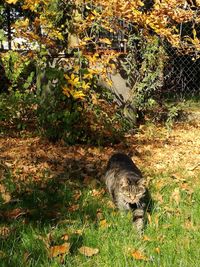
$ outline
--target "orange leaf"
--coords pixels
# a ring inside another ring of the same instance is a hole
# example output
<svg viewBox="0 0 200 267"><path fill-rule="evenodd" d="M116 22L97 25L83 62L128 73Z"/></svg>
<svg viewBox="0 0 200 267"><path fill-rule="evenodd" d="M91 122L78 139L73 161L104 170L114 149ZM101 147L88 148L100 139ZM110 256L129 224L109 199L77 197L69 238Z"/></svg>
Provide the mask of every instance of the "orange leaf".
<svg viewBox="0 0 200 267"><path fill-rule="evenodd" d="M108 226L106 219L102 220L101 220L99 224L101 228L109 227Z"/></svg>
<svg viewBox="0 0 200 267"><path fill-rule="evenodd" d="M73 212L78 210L79 209L79 205L77 204L78 205L73 205L68 208L68 211Z"/></svg>
<svg viewBox="0 0 200 267"><path fill-rule="evenodd" d="M82 194L80 190L76 190L73 196L73 197L75 201L79 200L79 198L80 198Z"/></svg>
<svg viewBox="0 0 200 267"><path fill-rule="evenodd" d="M67 254L69 253L70 245L70 243L65 243L59 246L54 246L50 247L50 252L49 254L51 258L53 257L57 257L58 255Z"/></svg>
<svg viewBox="0 0 200 267"><path fill-rule="evenodd" d="M94 197L98 197L104 194L105 194L105 189L104 188L100 190L93 189L91 193L92 196Z"/></svg>
<svg viewBox="0 0 200 267"><path fill-rule="evenodd" d="M78 249L81 254L86 256L90 257L99 253L99 249L97 248L93 248L85 246L82 247Z"/></svg>
<svg viewBox="0 0 200 267"><path fill-rule="evenodd" d="M139 260L149 261L148 260L148 258L138 250L137 250L133 252L132 251L131 255L134 259Z"/></svg>
<svg viewBox="0 0 200 267"><path fill-rule="evenodd" d="M21 216L27 214L28 211L24 210L20 208L16 208L10 211L6 211L4 214L5 217L9 219L16 219Z"/></svg>

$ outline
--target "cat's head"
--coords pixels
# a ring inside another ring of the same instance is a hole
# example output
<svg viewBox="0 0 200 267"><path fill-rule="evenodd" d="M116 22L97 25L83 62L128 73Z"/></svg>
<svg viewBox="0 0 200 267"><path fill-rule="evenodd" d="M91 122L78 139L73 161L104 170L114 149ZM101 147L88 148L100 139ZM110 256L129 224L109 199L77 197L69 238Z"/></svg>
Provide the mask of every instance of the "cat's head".
<svg viewBox="0 0 200 267"><path fill-rule="evenodd" d="M130 179L126 178L127 179L122 179L120 183L120 192L122 196L123 194L124 199L129 203L133 204L138 203L141 198L145 195L146 189L146 183L145 179L141 178L139 180L135 181L134 181Z"/></svg>

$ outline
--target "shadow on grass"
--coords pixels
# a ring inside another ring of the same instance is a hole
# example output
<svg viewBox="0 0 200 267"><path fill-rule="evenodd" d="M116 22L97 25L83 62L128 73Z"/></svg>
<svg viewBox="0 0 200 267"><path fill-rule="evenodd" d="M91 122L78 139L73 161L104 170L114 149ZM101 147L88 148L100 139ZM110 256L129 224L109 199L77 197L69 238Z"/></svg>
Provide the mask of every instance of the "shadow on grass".
<svg viewBox="0 0 200 267"><path fill-rule="evenodd" d="M73 161L74 166L77 165L77 168L72 169L70 174L69 169L49 179L45 178L44 181L35 182L31 180L28 182L17 182L17 187L12 179L12 173L6 169L5 178L4 176L3 182L7 188L12 188L11 199L8 203L1 203L0 222L12 222L13 219L17 219L22 217L28 222L50 223L54 224L59 221L68 218L72 220L77 219L84 221L84 216L89 215L93 221L96 211L100 205L100 204L98 199L93 198L92 204L87 201L90 185L84 183L82 175L78 168L79 162ZM94 186L98 188L102 186L97 179ZM83 161L80 165L84 165ZM14 188L21 188L19 190Z"/></svg>
<svg viewBox="0 0 200 267"><path fill-rule="evenodd" d="M72 161L78 167L69 172L67 168L64 172L50 178L35 182L32 180L24 182L18 182L17 186L13 180L11 171L6 167L3 171L3 178L0 182L10 189L11 199L8 203L3 203L3 198L0 204L0 251L6 251L6 255L1 264L1 254L0 257L0 266L17 266L29 251L31 255L30 257L36 267L38 263L46 264L50 260L48 257L48 250L43 239L49 233L53 233L55 228L58 236L54 235L48 243L49 246L59 245L67 241L61 240L61 236L67 232L74 224L76 228L89 227L85 225L93 225L94 228L97 223L97 212L102 206L100 198L91 196L93 191L102 190L102 184L97 180L93 180L93 186L86 184L78 170L79 162ZM78 248L82 246L84 235L70 233L70 254L76 253ZM8 227L9 231L2 234L1 229L7 230ZM11 253L8 252L11 247L13 248ZM80 164L85 164L85 161ZM70 163L68 161L66 165Z"/></svg>

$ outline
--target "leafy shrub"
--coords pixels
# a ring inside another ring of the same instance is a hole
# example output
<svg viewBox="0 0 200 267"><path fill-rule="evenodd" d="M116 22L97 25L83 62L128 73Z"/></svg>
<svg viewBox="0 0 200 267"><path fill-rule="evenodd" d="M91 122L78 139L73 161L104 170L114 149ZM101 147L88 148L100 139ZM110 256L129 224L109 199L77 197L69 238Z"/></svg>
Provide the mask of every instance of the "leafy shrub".
<svg viewBox="0 0 200 267"><path fill-rule="evenodd" d="M125 122L121 123L121 116L109 92L97 86L97 73L88 67L87 61L88 60L75 53L74 58L65 59L65 64L63 67L59 59L53 59L54 64L48 61L52 59L43 58L38 66L37 77L37 91L38 105L37 114L38 122L41 133L53 141L63 139L66 143L73 144L78 142L89 143L103 143L112 141L117 142L127 126Z"/></svg>
<svg viewBox="0 0 200 267"><path fill-rule="evenodd" d="M4 67L7 79L10 81L10 90L14 89L22 92L32 87L35 81L35 64L34 60L32 60L30 56L24 55L21 54L16 51L9 51L5 53L4 53L2 57L2 60Z"/></svg>
<svg viewBox="0 0 200 267"><path fill-rule="evenodd" d="M0 94L0 122L6 123L6 124L16 128L20 130L25 129L27 125L35 121L35 112L37 105L37 103L36 98L34 94L28 91L26 91L22 93L17 90L18 91L11 92L10 94L6 94L4 93Z"/></svg>
<svg viewBox="0 0 200 267"><path fill-rule="evenodd" d="M122 109L114 102L113 95L109 90L104 88L99 87L91 90L90 95L85 103L84 108L84 118L85 124L82 124L82 128L85 132L85 136L90 143L101 144L107 144L116 143L122 141L124 135L130 128L129 121L124 117Z"/></svg>
<svg viewBox="0 0 200 267"><path fill-rule="evenodd" d="M143 115L149 111L152 111L159 103L161 99L160 90L163 84L163 72L166 56L163 48L159 41L158 37L153 36L146 39L138 34L135 34L129 37L128 45L129 51L127 56L121 61L121 65L126 74L128 83L131 89L131 98L130 102L138 111L140 115Z"/></svg>

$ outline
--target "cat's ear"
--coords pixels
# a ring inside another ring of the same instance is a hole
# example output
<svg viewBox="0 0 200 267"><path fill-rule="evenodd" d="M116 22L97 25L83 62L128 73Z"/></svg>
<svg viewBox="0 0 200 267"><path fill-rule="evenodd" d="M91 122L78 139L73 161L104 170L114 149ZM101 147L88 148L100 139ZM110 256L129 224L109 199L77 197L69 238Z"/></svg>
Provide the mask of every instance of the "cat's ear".
<svg viewBox="0 0 200 267"><path fill-rule="evenodd" d="M129 184L127 179L124 177L125 178L121 179L120 184L121 187L125 187Z"/></svg>
<svg viewBox="0 0 200 267"><path fill-rule="evenodd" d="M138 186L146 186L146 180L143 178L139 179L137 182Z"/></svg>

